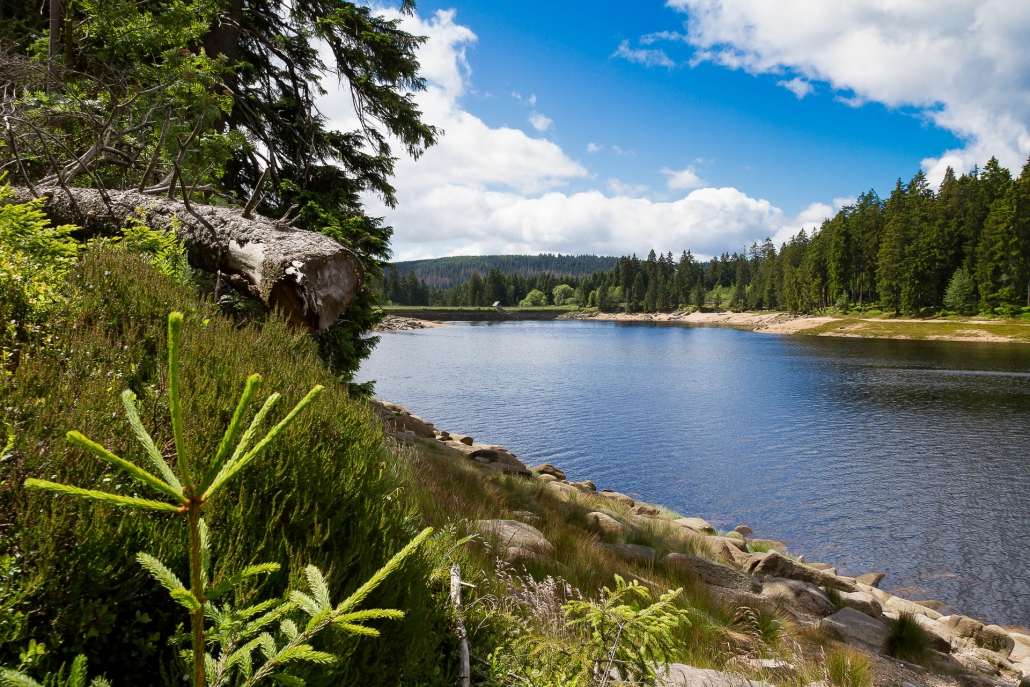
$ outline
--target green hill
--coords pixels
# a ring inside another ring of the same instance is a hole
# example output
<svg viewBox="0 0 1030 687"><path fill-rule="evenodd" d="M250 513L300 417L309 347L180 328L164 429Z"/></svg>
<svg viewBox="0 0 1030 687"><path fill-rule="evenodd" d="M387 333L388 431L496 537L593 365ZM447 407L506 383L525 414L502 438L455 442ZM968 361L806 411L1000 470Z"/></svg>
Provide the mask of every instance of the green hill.
<svg viewBox="0 0 1030 687"><path fill-rule="evenodd" d="M427 285L446 288L465 282L475 271L484 277L491 267L496 267L504 274L519 272L526 276L546 272L556 275L586 276L597 270L609 270L614 266L616 258L607 256L583 255L540 254L536 255L511 255L457 256L423 260L396 262L393 267L403 276L409 269L413 270L418 278L425 281Z"/></svg>

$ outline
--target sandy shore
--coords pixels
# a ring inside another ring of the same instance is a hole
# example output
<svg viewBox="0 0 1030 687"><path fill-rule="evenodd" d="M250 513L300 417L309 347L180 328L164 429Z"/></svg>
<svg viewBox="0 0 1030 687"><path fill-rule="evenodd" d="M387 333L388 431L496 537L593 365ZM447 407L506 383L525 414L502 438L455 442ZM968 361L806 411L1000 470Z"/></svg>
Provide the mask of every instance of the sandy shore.
<svg viewBox="0 0 1030 687"><path fill-rule="evenodd" d="M570 319L600 321L674 322L688 324L706 324L749 328L759 332L767 333L790 334L831 322L836 318L828 317L794 316L780 312L692 312L688 314L681 312L647 314L639 313L573 313L560 319Z"/></svg>

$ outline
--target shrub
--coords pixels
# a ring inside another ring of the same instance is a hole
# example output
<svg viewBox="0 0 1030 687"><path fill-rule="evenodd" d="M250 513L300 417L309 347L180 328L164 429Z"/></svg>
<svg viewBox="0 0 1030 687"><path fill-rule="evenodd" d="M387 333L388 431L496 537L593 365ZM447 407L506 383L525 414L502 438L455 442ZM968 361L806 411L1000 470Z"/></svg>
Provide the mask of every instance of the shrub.
<svg viewBox="0 0 1030 687"><path fill-rule="evenodd" d="M546 294L536 289L532 289L527 295L519 304L519 307L542 307L548 305Z"/></svg>
<svg viewBox="0 0 1030 687"><path fill-rule="evenodd" d="M826 674L826 680L836 687L869 687L872 679L871 665L868 658L856 652L847 649L840 648L832 650L826 657L824 667Z"/></svg>
<svg viewBox="0 0 1030 687"><path fill-rule="evenodd" d="M963 315L967 309L973 302L975 293L972 280L968 272L963 268L959 268L954 273L947 287L943 300L944 305L947 309Z"/></svg>
<svg viewBox="0 0 1030 687"><path fill-rule="evenodd" d="M901 613L897 619L889 622L889 633L887 643L887 652L892 657L917 663L925 660L929 655L931 648L930 640L925 629L919 625L912 613Z"/></svg>
<svg viewBox="0 0 1030 687"><path fill-rule="evenodd" d="M554 305L559 306L577 303L574 299L575 291L572 287L566 284L560 284L554 288L552 292Z"/></svg>
<svg viewBox="0 0 1030 687"><path fill-rule="evenodd" d="M381 427L366 404L354 401L320 361L310 338L273 316L261 327L239 328L185 285L177 285L143 260L125 252L100 249L89 252L71 278L71 305L55 324L56 345L28 348L16 372L0 380L0 427L17 426L18 435L0 485L0 513L27 576L28 599L33 609L27 635L47 643L50 668L84 653L117 684L160 684L176 658L161 639L175 633L180 611L135 563L136 552L147 550L176 570L188 566L181 524L162 517L24 491L19 484L33 476L132 495L132 485L64 444L64 432L73 427L132 462L147 460L120 422L120 391L128 386L139 400L140 416L163 452L171 447L166 373L159 363L166 340L166 312L184 311L187 324L182 359L183 413L209 421L185 429L184 444L205 468L221 441L220 430L231 420L240 379L256 371L293 406L316 383L327 387L320 400L287 428L259 462L224 491L207 512L216 576L262 561L278 563L282 570L263 579L254 593L298 585L309 563L329 572L330 593L337 598L351 594L422 528L399 494L394 465L384 452ZM344 638L325 638L322 648L345 659L324 673L329 684L391 684L416 674L429 683L446 680L448 636L440 603L426 593L427 563L410 559L367 603L407 611L409 622L384 625L376 646ZM0 663L17 654L18 646L1 646Z"/></svg>

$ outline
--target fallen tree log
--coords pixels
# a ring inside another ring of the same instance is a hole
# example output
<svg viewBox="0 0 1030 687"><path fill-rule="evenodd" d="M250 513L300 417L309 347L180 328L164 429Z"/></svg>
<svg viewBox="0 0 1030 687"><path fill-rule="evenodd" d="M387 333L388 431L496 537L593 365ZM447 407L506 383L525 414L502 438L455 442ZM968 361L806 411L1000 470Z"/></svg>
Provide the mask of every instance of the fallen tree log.
<svg viewBox="0 0 1030 687"><path fill-rule="evenodd" d="M139 216L153 229L174 230L188 250L191 264L211 272L220 271L234 283L270 308L281 308L293 323L318 331L324 330L337 321L363 285L364 274L357 256L350 250L322 234L293 227L281 222L258 216L243 218L242 210L191 203L189 207L180 200L147 195L132 191L106 191L106 201L100 190L85 188L37 187L35 193L45 198L43 210L54 224L75 224L92 234L110 234L125 226L130 217ZM23 203L35 197L28 188L19 187L7 202Z"/></svg>

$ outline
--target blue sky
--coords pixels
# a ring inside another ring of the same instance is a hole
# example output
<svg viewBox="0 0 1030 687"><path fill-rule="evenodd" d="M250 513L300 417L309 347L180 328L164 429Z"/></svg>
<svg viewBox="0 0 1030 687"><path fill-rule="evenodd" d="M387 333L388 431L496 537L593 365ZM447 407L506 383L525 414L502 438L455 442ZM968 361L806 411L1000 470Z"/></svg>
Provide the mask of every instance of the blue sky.
<svg viewBox="0 0 1030 687"><path fill-rule="evenodd" d="M387 208L374 196L365 199L371 213L382 215L394 228L394 254L399 260L462 254L550 252L616 254L690 250L701 257L740 250L769 236L778 244L802 229L810 231L860 193L872 188L884 195L921 168L935 185L950 165L962 173L996 156L1017 174L1030 153L1030 2L991 0L666 0L510 3L424 0L414 16L401 16L393 5L377 10L428 40L418 53L428 88L414 95L427 120L446 131L438 143L417 161L401 156L396 169L397 208ZM330 92L321 105L335 127L352 130L357 126L347 91Z"/></svg>
<svg viewBox="0 0 1030 687"><path fill-rule="evenodd" d="M456 20L472 29L480 40L468 53L474 88L463 100L465 108L492 126L509 125L539 136L526 117L535 110L555 121L545 135L595 173L631 184L663 188L662 167L679 170L693 164L701 178L715 186L733 186L752 196L768 199L788 213L797 214L814 200L853 196L872 187L888 193L898 176L908 179L919 169L922 160L962 144L953 133L934 125L912 108L890 109L876 102L853 107L837 100L834 92L824 86L802 99L776 83L785 79L776 75L754 75L706 63L692 68L687 64L694 50L685 44L663 49L677 67L644 66L613 55L625 39L636 50L641 36L664 31L683 31L684 15L658 2L547 2L528 0L518 3L476 2L420 2L419 9L425 15L439 9L457 9ZM593 155L586 152L590 142L607 146ZM591 180L578 180L573 187L588 188ZM524 101L535 93L535 108ZM633 153L616 154L611 145ZM520 103L510 94L518 93L525 99Z"/></svg>

